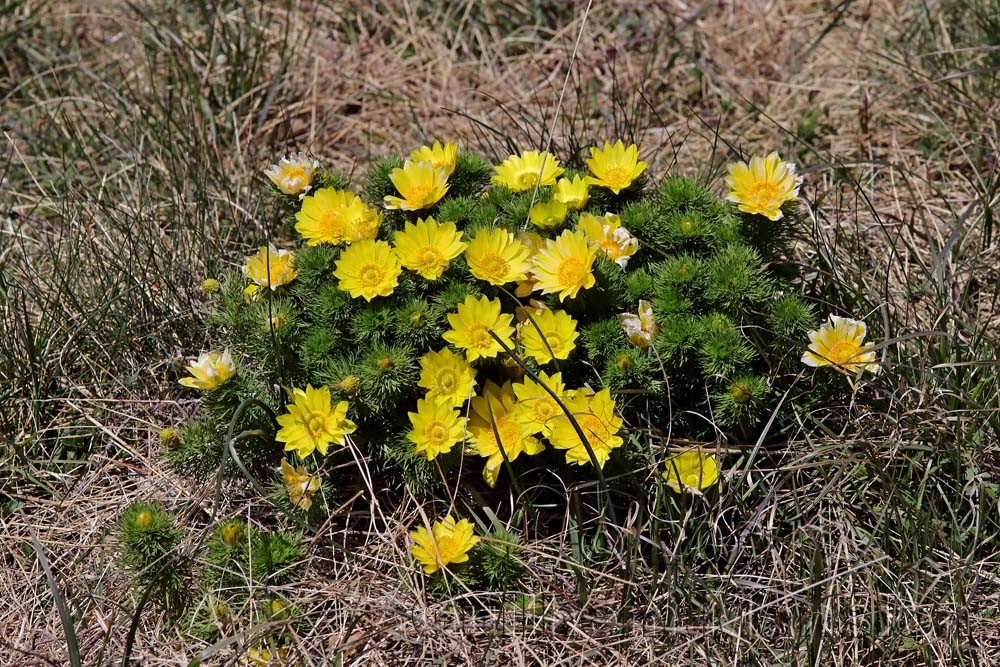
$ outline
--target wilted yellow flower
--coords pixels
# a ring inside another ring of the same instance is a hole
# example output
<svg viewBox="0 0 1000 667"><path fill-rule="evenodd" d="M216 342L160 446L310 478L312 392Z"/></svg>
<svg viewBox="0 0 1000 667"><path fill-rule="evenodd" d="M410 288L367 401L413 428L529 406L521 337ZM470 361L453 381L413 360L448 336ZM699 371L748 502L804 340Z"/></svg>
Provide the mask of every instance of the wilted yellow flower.
<svg viewBox="0 0 1000 667"><path fill-rule="evenodd" d="M278 164L274 164L264 170L265 174L282 193L289 195L300 195L308 190L312 182L314 174L319 167L318 161L307 157L304 153L300 152L281 159Z"/></svg>
<svg viewBox="0 0 1000 667"><path fill-rule="evenodd" d="M310 247L324 243L336 245L367 239L375 239L381 222L381 213L365 204L363 200L352 192L328 188L322 188L311 195L303 198L302 206L295 216L297 222L295 228L302 236Z"/></svg>
<svg viewBox="0 0 1000 667"><path fill-rule="evenodd" d="M454 353L446 347L439 351L426 353L420 360L421 370L418 386L427 389L427 398L451 407L459 406L471 397L476 383L475 372L464 356Z"/></svg>
<svg viewBox="0 0 1000 667"><path fill-rule="evenodd" d="M618 315L618 319L630 341L634 345L644 349L649 347L659 332L659 327L657 323L650 302L641 299L639 303L638 314L628 313L622 313Z"/></svg>
<svg viewBox="0 0 1000 667"><path fill-rule="evenodd" d="M449 565L468 561L468 553L481 539L474 535L474 528L467 519L457 521L449 514L442 521L435 521L430 532L423 526L408 534L413 542L411 552L414 557L423 567L425 573L431 574Z"/></svg>
<svg viewBox="0 0 1000 667"><path fill-rule="evenodd" d="M831 366L842 373L860 374L865 371L876 373L880 370L873 344L863 344L866 333L866 324L862 321L840 317L830 314L828 323L823 323L818 331L807 332L810 342L808 350L804 353L801 360L805 365L815 367Z"/></svg>
<svg viewBox="0 0 1000 667"><path fill-rule="evenodd" d="M624 421L615 414L615 404L610 395L610 390L606 388L591 397L578 396L568 405L574 418L585 435L599 465L602 469L612 450L622 445L624 441L617 434ZM561 414L552 420L552 428L549 440L555 448L566 450L566 462L579 465L592 464L591 459L586 448L567 415Z"/></svg>
<svg viewBox="0 0 1000 667"><path fill-rule="evenodd" d="M406 438L415 445L415 452L429 460L433 460L440 454L446 454L457 444L464 441L466 437L466 419L455 409L446 403L428 399L419 399L417 403L417 411L408 413L412 428Z"/></svg>
<svg viewBox="0 0 1000 667"><path fill-rule="evenodd" d="M629 260L638 251L638 241L626 228L622 227L619 216L612 214L598 217L588 213L581 213L578 223L578 228L585 232L590 242L600 248L608 258L615 262L622 268L626 268Z"/></svg>
<svg viewBox="0 0 1000 667"><path fill-rule="evenodd" d="M430 162L434 168L439 168L443 170L445 176L451 176L454 171L456 164L458 147L455 143L447 142L442 146L439 141L435 141L432 146L423 146L413 151L410 155L411 160L415 162Z"/></svg>
<svg viewBox="0 0 1000 667"><path fill-rule="evenodd" d="M292 504L293 508L300 508L307 511L311 508L313 493L321 487L321 479L318 474L307 472L304 467L295 467L284 458L281 462L281 471L284 485Z"/></svg>
<svg viewBox="0 0 1000 667"><path fill-rule="evenodd" d="M515 192L533 189L537 184L541 187L554 185L557 179L564 171L555 157L551 153L532 150L523 152L518 156L509 156L501 165L494 167L495 174L491 179L493 184L505 187Z"/></svg>
<svg viewBox="0 0 1000 667"><path fill-rule="evenodd" d="M503 351L503 347L489 334L490 330L509 347L513 346L512 339L514 331L512 324L512 315L501 313L501 302L497 299L490 299L484 296L477 299L469 294L463 304L458 305L457 312L447 315L451 329L443 334L443 338L457 347L464 350L468 361L474 361L480 358L493 358Z"/></svg>
<svg viewBox="0 0 1000 667"><path fill-rule="evenodd" d="M294 256L292 252L287 250L279 250L270 245L269 247L260 247L257 253L247 259L243 267L244 274L258 286L272 290L289 283L297 276L294 266Z"/></svg>
<svg viewBox="0 0 1000 667"><path fill-rule="evenodd" d="M557 293L561 302L567 297L574 298L581 289L588 289L596 283L592 268L598 248L589 244L586 234L580 231L565 230L557 239L549 239L541 250L535 255L532 272L536 280L536 286L544 294Z"/></svg>
<svg viewBox="0 0 1000 667"><path fill-rule="evenodd" d="M394 236L396 251L404 268L414 271L424 278L431 281L437 280L449 266L452 260L459 256L467 246L463 241L463 234L456 229L455 223L451 222L438 223L432 216L424 220L418 218L416 224L406 222L403 232L396 232Z"/></svg>
<svg viewBox="0 0 1000 667"><path fill-rule="evenodd" d="M304 458L316 450L325 456L330 444L346 445L346 436L356 431L356 425L347 418L348 405L347 401L341 401L333 407L329 387L314 388L308 384L305 390L297 388L292 389L293 403L286 405L288 413L278 417L277 422L282 427L275 436L276 441L286 443L284 449L288 451L296 451L300 457Z"/></svg>
<svg viewBox="0 0 1000 667"><path fill-rule="evenodd" d="M415 162L407 159L402 168L394 168L390 174L390 179L402 197L384 196L384 206L388 209L400 209L410 211L414 211L432 207L444 196L448 189L447 176L442 168L436 168L429 162Z"/></svg>
<svg viewBox="0 0 1000 667"><path fill-rule="evenodd" d="M362 297L368 302L378 296L390 296L398 284L398 279L402 271L398 258L389 244L383 241L363 240L353 244L344 250L335 264L334 276L340 280L339 289L350 293L352 298Z"/></svg>
<svg viewBox="0 0 1000 667"><path fill-rule="evenodd" d="M474 397L471 402L472 412L469 423L471 452L487 459L482 476L491 487L495 485L506 453L506 459L512 462L523 453L533 455L543 451L544 445L533 435L531 425L518 421L515 411L515 395L509 382L499 388L493 381L487 381L482 396Z"/></svg>
<svg viewBox="0 0 1000 667"><path fill-rule="evenodd" d="M518 338L524 349L524 353L542 365L549 363L552 359L566 359L575 347L575 341L578 336L575 320L565 312L542 309L531 313L531 318L518 326Z"/></svg>
<svg viewBox="0 0 1000 667"><path fill-rule="evenodd" d="M468 245L465 255L470 271L475 277L495 285L502 285L510 282L524 280L530 267L529 260L529 249L505 229L499 227L492 229L482 228Z"/></svg>
<svg viewBox="0 0 1000 667"><path fill-rule="evenodd" d="M529 211L529 218L532 224L539 228L546 229L557 227L565 221L568 209L565 205L555 199L547 202L539 202L533 205Z"/></svg>
<svg viewBox="0 0 1000 667"><path fill-rule="evenodd" d="M279 647L274 650L257 648L250 648L247 653L248 665L255 667L286 667L290 664L288 662L289 650L285 647ZM296 666L302 664L297 661L292 664Z"/></svg>
<svg viewBox="0 0 1000 667"><path fill-rule="evenodd" d="M547 387L568 405L573 396L567 392L560 372L550 376L542 370L538 375L540 382L536 382L530 378L525 378L522 382L513 384L513 391L517 399L514 409L514 419L529 429L532 434L541 434L547 437L551 432L554 419L564 413L555 400L543 387Z"/></svg>
<svg viewBox="0 0 1000 667"><path fill-rule="evenodd" d="M747 213L763 215L773 221L781 219L783 215L781 208L783 203L797 199L802 178L795 175L795 164L781 161L777 152L773 152L764 157L756 156L751 159L749 165L745 162L730 163L725 181L729 191L727 199L738 204L738 209Z"/></svg>
<svg viewBox="0 0 1000 667"><path fill-rule="evenodd" d="M179 383L187 387L204 390L212 390L228 382L236 373L236 368L230 352L227 348L222 353L214 352L207 352L201 353L196 361L188 365L187 369L192 376L179 379Z"/></svg>
<svg viewBox="0 0 1000 667"><path fill-rule="evenodd" d="M647 166L646 162L638 160L638 150L635 144L625 147L620 139L613 145L605 142L602 150L595 147L590 148L591 158L585 161L593 175L586 178L587 183L609 189L616 195L628 187L643 173Z"/></svg>
<svg viewBox="0 0 1000 667"><path fill-rule="evenodd" d="M567 209L571 211L580 210L584 208L589 200L589 189L586 178L582 176L576 176L572 178L562 178L556 183L553 195L554 200L565 205Z"/></svg>
<svg viewBox="0 0 1000 667"><path fill-rule="evenodd" d="M698 448L670 456L665 462L666 468L662 475L666 481L666 485L673 490L681 493L692 490L701 491L710 487L718 482L719 476L719 470L715 457Z"/></svg>

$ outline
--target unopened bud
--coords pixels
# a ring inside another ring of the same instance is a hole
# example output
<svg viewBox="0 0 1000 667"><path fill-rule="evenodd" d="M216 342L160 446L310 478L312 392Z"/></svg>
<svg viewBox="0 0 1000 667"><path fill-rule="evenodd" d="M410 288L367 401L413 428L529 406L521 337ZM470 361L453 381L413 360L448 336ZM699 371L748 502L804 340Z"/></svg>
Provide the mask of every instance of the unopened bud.
<svg viewBox="0 0 1000 667"><path fill-rule="evenodd" d="M153 515L148 511L140 511L135 517L134 522L137 529L144 530L149 529L153 523Z"/></svg>
<svg viewBox="0 0 1000 667"><path fill-rule="evenodd" d="M221 536L224 543L228 546L232 547L237 545L242 541L244 534L243 528L240 524L233 522L224 525L221 530Z"/></svg>
<svg viewBox="0 0 1000 667"><path fill-rule="evenodd" d="M208 294L214 294L219 292L221 288L221 283L217 280L212 278L208 278L203 281L201 286L203 291Z"/></svg>

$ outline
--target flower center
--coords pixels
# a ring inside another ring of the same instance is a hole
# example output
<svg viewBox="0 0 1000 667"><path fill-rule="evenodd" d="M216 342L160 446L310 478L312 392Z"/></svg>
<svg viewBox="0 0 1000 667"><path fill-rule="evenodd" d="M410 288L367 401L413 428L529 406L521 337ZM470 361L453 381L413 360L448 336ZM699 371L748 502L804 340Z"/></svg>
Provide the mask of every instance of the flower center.
<svg viewBox="0 0 1000 667"><path fill-rule="evenodd" d="M580 415L575 415L576 420L592 447L603 446L604 442L608 439L608 433L607 429L603 423L596 415L590 414L584 414ZM582 448L583 444L581 441L580 445Z"/></svg>
<svg viewBox="0 0 1000 667"><path fill-rule="evenodd" d="M606 168L603 175L602 180L614 187L619 188L626 188L631 182L631 170L625 168L617 165Z"/></svg>
<svg viewBox="0 0 1000 667"><path fill-rule="evenodd" d="M536 171L522 171L516 175L514 180L518 188L523 189L533 188L539 177L539 173Z"/></svg>
<svg viewBox="0 0 1000 667"><path fill-rule="evenodd" d="M504 258L497 254L493 253L488 253L480 260L480 267L487 279L493 282L503 282L509 271L510 265Z"/></svg>
<svg viewBox="0 0 1000 667"><path fill-rule="evenodd" d="M485 324L473 325L469 332L468 337L471 347L480 349L484 349L492 346L494 342L493 338L491 337Z"/></svg>
<svg viewBox="0 0 1000 667"><path fill-rule="evenodd" d="M511 421L504 417L498 417L496 420L496 434L491 424L488 431L489 437L497 447L498 449L502 446L504 451L507 452L509 459L513 459L521 450L521 428L518 424ZM496 436L498 432L500 437L498 442Z"/></svg>
<svg viewBox="0 0 1000 667"><path fill-rule="evenodd" d="M450 535L444 535L435 538L438 561L443 565L448 563L460 550L460 546L456 540Z"/></svg>
<svg viewBox="0 0 1000 667"><path fill-rule="evenodd" d="M534 411L537 417L540 421L545 422L552 418L555 412L556 406L553 400L540 400L536 402Z"/></svg>
<svg viewBox="0 0 1000 667"><path fill-rule="evenodd" d="M283 175L282 178L286 186L296 185L307 182L309 177L304 169L298 166L287 166Z"/></svg>
<svg viewBox="0 0 1000 667"><path fill-rule="evenodd" d="M837 341L829 348L825 354L826 358L838 365L844 365L850 363L856 363L856 358L859 352L859 348L857 344L852 341Z"/></svg>
<svg viewBox="0 0 1000 667"><path fill-rule="evenodd" d="M574 257L570 257L563 260L559 265L557 271L557 277L561 285L575 285L582 282L582 275L584 271L584 264L581 260Z"/></svg>
<svg viewBox="0 0 1000 667"><path fill-rule="evenodd" d="M432 246L426 246L419 251L418 256L419 264L424 267L436 267L443 263L443 255L440 250Z"/></svg>
<svg viewBox="0 0 1000 667"><path fill-rule="evenodd" d="M368 264L363 265L359 273L359 281L361 285L367 288L372 288L377 286L383 281L384 275L384 271L382 267L376 264Z"/></svg>
<svg viewBox="0 0 1000 667"><path fill-rule="evenodd" d="M433 184L421 184L413 184L404 195L405 199L411 202L418 203L424 202L433 189Z"/></svg>
<svg viewBox="0 0 1000 667"><path fill-rule="evenodd" d="M305 428L310 435L315 438L325 433L326 427L326 416L322 413L314 412L309 414L304 423Z"/></svg>
<svg viewBox="0 0 1000 667"><path fill-rule="evenodd" d="M340 214L336 210L328 209L322 212L319 217L317 223L320 233L324 236L339 241L343 237L345 230L345 225Z"/></svg>
<svg viewBox="0 0 1000 667"><path fill-rule="evenodd" d="M427 431L428 439L433 443L439 445L445 441L448 435L448 430L442 422L436 421L429 426Z"/></svg>
<svg viewBox="0 0 1000 667"><path fill-rule="evenodd" d="M562 346L562 340L560 336L556 333L552 332L547 332L545 335L545 340L549 347L554 353L559 351Z"/></svg>
<svg viewBox="0 0 1000 667"><path fill-rule="evenodd" d="M775 183L768 181L760 181L752 184L748 189L747 198L755 207L762 209L769 209L779 206L779 197L778 188Z"/></svg>
<svg viewBox="0 0 1000 667"><path fill-rule="evenodd" d="M440 373L438 377L438 383L441 389L445 393L452 393L455 389L457 385L457 380L456 373L451 370L445 370Z"/></svg>

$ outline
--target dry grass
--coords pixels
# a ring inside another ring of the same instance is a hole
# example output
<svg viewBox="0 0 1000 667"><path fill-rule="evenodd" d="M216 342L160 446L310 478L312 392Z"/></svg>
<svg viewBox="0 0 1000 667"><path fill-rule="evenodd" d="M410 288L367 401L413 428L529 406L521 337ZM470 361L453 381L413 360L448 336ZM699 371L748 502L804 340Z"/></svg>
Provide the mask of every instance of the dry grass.
<svg viewBox="0 0 1000 667"><path fill-rule="evenodd" d="M854 406L851 432L817 437L807 418L776 467L752 471L752 457L729 472L763 493L754 511L734 522L699 505L677 519L674 544L656 546L676 564L655 575L640 553L595 557L593 568L574 578L568 531L532 542L526 552L534 600L527 611L496 595L455 588L451 596L428 595L405 550L404 532L421 514L412 497L397 506L350 505L324 530L309 537L310 559L304 582L284 592L307 621L289 629L305 665L993 664L1000 659L995 498L953 497L953 527L976 528L966 542L956 539L941 514L906 514L893 499L939 495L927 459L886 482L869 471L896 469L925 451L948 447L987 483L999 473L996 383L986 366L928 366L995 359L1000 261L986 212L996 205L997 102L973 51L968 70L942 70L927 53L955 50L942 32L892 48L917 23L939 24L915 2L595 2L585 22L583 2L424 2L252 4L176 18L167 6L27 3L0 19L0 32L19 30L25 40L0 58L3 139L0 250L5 371L0 371L1 480L0 653L10 665L65 664L67 642L29 537L37 533L70 604L85 665L119 663L134 606L133 582L116 566L115 522L130 500L156 498L183 516L192 546L208 531L212 490L173 476L158 454L158 429L181 422L196 406L176 402L166 377L204 336L197 286L269 232L274 213L258 194L260 166L295 145L346 172L360 172L374 156L405 151L431 138L455 138L497 155L549 139L561 154L577 153L595 138L633 136L660 175L668 169L714 177L732 155L724 141L751 153L776 148L802 166L815 227L800 240L797 257L817 284L838 280L842 303L872 309L890 337L945 329L949 342L910 341L876 407ZM143 665L186 664L205 647L154 612L146 612L133 652ZM737 567L725 568L686 554L693 533ZM212 652L210 664L240 664L248 637ZM255 518L264 504L234 493L222 511ZM259 46L260 61L234 61L234 37ZM236 614L247 629L259 611L247 607ZM329 547L346 541L355 546L349 558ZM629 524L607 537L621 545ZM579 34L579 58L569 64Z"/></svg>

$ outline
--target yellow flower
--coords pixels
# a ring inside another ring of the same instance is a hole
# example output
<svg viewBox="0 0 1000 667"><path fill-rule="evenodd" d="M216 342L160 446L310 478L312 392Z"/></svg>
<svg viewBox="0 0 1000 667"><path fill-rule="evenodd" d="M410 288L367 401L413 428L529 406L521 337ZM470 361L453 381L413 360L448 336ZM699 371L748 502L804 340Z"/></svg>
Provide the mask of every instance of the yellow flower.
<svg viewBox="0 0 1000 667"><path fill-rule="evenodd" d="M530 267L529 258L529 249L504 228L484 229L479 231L469 244L465 254L466 260L473 276L494 285L502 285L510 282L524 280Z"/></svg>
<svg viewBox="0 0 1000 667"><path fill-rule="evenodd" d="M781 208L783 203L797 199L802 178L795 175L795 164L781 161L777 152L772 152L765 157L756 156L751 159L749 165L745 162L730 163L725 181L729 191L727 199L738 204L738 209L747 213L763 215L773 221L781 219L783 215Z"/></svg>
<svg viewBox="0 0 1000 667"><path fill-rule="evenodd" d="M430 162L435 169L439 168L443 170L445 176L451 176L455 168L458 148L457 144L450 142L446 142L443 146L436 140L432 146L422 146L411 153L410 157L413 162Z"/></svg>
<svg viewBox="0 0 1000 667"><path fill-rule="evenodd" d="M387 242L382 241L364 240L353 244L344 250L335 265L334 276L340 280L339 289L349 292L352 298L363 297L367 302L378 296L390 296L398 284L398 279L402 271L398 257Z"/></svg>
<svg viewBox="0 0 1000 667"><path fill-rule="evenodd" d="M620 139L613 145L605 142L602 150L595 147L590 148L591 158L585 161L593 175L586 178L586 183L607 188L617 195L624 189L628 188L645 170L647 166L646 162L638 160L638 150L635 144L625 147Z"/></svg>
<svg viewBox="0 0 1000 667"><path fill-rule="evenodd" d="M197 361L189 364L187 368L191 376L179 379L179 383L187 387L204 390L212 390L228 382L236 373L236 368L230 352L227 348L221 354L217 352L205 352L200 354Z"/></svg>
<svg viewBox="0 0 1000 667"><path fill-rule="evenodd" d="M284 457L281 462L281 470L283 482L293 507L309 510L312 504L312 494L321 487L321 478L316 474L307 473L304 467L296 467L290 464Z"/></svg>
<svg viewBox="0 0 1000 667"><path fill-rule="evenodd" d="M431 207L435 204L444 196L448 189L447 176L442 168L436 168L429 162L415 162L407 159L402 168L394 168L390 174L390 179L402 197L384 196L384 206L388 209L398 209L413 211Z"/></svg>
<svg viewBox="0 0 1000 667"><path fill-rule="evenodd" d="M589 189L586 178L582 176L576 176L572 178L562 178L556 183L553 195L554 200L565 205L568 210L572 211L584 209L589 199Z"/></svg>
<svg viewBox="0 0 1000 667"><path fill-rule="evenodd" d="M555 200L545 202L540 202L533 205L529 211L529 218L532 224L540 228L545 229L557 227L565 221L568 209L565 204Z"/></svg>
<svg viewBox="0 0 1000 667"><path fill-rule="evenodd" d="M558 293L561 302L567 297L575 298L580 289L588 289L595 284L595 278L591 270L598 248L589 244L585 232L565 230L557 239L549 239L535 257L532 272L536 280L536 286L543 294Z"/></svg>
<svg viewBox="0 0 1000 667"><path fill-rule="evenodd" d="M275 667L279 666L286 667L290 664L296 666L301 664L298 660L293 663L288 663L289 650L285 647L280 647L273 651L266 649L250 648L247 654L248 664L254 667Z"/></svg>
<svg viewBox="0 0 1000 667"><path fill-rule="evenodd" d="M513 384L513 390L517 399L514 409L514 419L529 429L532 434L540 434L547 436L551 433L554 419L564 413L555 400L542 386L547 386L567 405L573 397L566 389L560 372L550 376L542 370L538 375L540 383L526 377L522 382Z"/></svg>
<svg viewBox="0 0 1000 667"><path fill-rule="evenodd" d="M880 370L873 344L863 344L866 333L866 326L864 322L848 318L843 318L830 314L828 323L823 323L818 331L807 332L810 342L808 350L804 353L801 360L805 365L813 367L831 366L836 370L845 374L849 372L858 375L865 371L876 373Z"/></svg>
<svg viewBox="0 0 1000 667"><path fill-rule="evenodd" d="M464 441L466 437L466 419L461 417L459 412L446 403L441 403L431 399L419 399L417 403L417 412L409 412L408 415L413 428L407 435L407 439L415 445L415 453L432 461L440 454L446 454L457 444Z"/></svg>
<svg viewBox="0 0 1000 667"><path fill-rule="evenodd" d="M554 185L557 179L564 171L555 157L547 152L532 151L524 151L520 156L510 156L499 166L494 167L495 174L492 178L493 184L505 187L515 192L533 189L537 184L541 187Z"/></svg>
<svg viewBox="0 0 1000 667"><path fill-rule="evenodd" d="M265 174L280 191L287 195L300 195L308 190L312 182L314 174L319 167L318 161L309 158L303 153L296 153L282 159L277 163L264 170Z"/></svg>
<svg viewBox="0 0 1000 667"><path fill-rule="evenodd" d="M305 389L293 388L291 395L293 403L286 405L288 413L278 417L277 422L282 427L275 436L276 441L285 443L284 451L296 451L300 457L304 458L316 450L325 456L330 444L346 445L346 436L356 431L356 425L347 418L348 405L347 401L340 401L334 408L331 403L331 395L328 387L313 388L310 384Z"/></svg>
<svg viewBox="0 0 1000 667"><path fill-rule="evenodd" d="M202 290L206 293L211 294L218 293L221 289L221 283L217 279L209 278L205 278L202 283Z"/></svg>
<svg viewBox="0 0 1000 667"><path fill-rule="evenodd" d="M476 384L475 371L463 356L452 352L447 347L437 352L430 351L420 359L421 371L418 386L427 389L427 398L451 407L459 406L471 397Z"/></svg>
<svg viewBox="0 0 1000 667"><path fill-rule="evenodd" d="M527 356L534 358L536 362L543 365L548 363L553 359L566 359L575 347L575 341L579 335L576 328L576 321L564 311L556 311L542 309L532 313L529 320L518 326L518 336Z"/></svg>
<svg viewBox="0 0 1000 667"><path fill-rule="evenodd" d="M425 573L431 574L454 563L462 563L468 561L468 553L481 539L474 535L473 525L466 519L456 521L450 514L441 521L434 522L431 531L422 525L415 531L408 533L414 544L411 548L412 555L423 567Z"/></svg>
<svg viewBox="0 0 1000 667"><path fill-rule="evenodd" d="M247 259L243 267L244 274L257 285L264 288L268 287L272 290L289 283L297 276L294 266L294 256L291 251L275 249L272 245L267 247L260 247L257 253Z"/></svg>
<svg viewBox="0 0 1000 667"><path fill-rule="evenodd" d="M515 290L515 296L519 298L529 296L535 289L536 281L533 274L530 269L533 264L534 258L540 248L544 246L545 240L535 232L521 232L519 239L524 246L528 249L529 255L529 271L524 280L519 281Z"/></svg>
<svg viewBox="0 0 1000 667"><path fill-rule="evenodd" d="M477 299L469 294L463 304L458 305L457 312L447 315L451 329L443 334L443 338L457 347L464 350L468 361L474 361L480 358L493 358L503 351L503 347L489 334L490 330L509 347L513 346L512 339L514 329L511 324L513 315L501 313L501 302L497 299L489 299L485 296Z"/></svg>
<svg viewBox="0 0 1000 667"><path fill-rule="evenodd" d="M634 345L644 349L649 347L659 332L659 327L657 323L650 302L641 299L639 303L638 314L628 313L622 313L618 315L618 319L630 341Z"/></svg>
<svg viewBox="0 0 1000 667"><path fill-rule="evenodd" d="M615 415L615 402L611 399L609 389L605 388L591 397L578 396L568 406L592 449L600 467L603 468L612 450L623 444L623 439L617 435L624 421ZM566 449L566 462L581 465L592 463L586 448L567 415L563 414L552 420L552 429L549 440L556 449Z"/></svg>
<svg viewBox="0 0 1000 667"><path fill-rule="evenodd" d="M467 246L463 241L463 234L457 230L454 222L439 223L431 216L425 220L419 218L415 224L409 222L405 223L404 231L395 233L394 239L397 253L403 267L414 271L424 278L431 281L437 280L449 266L452 260L459 256Z"/></svg>
<svg viewBox="0 0 1000 667"><path fill-rule="evenodd" d="M490 486L495 486L505 456L511 463L523 453L533 455L542 451L544 446L533 434L530 425L518 421L515 412L515 396L509 381L501 388L491 381L487 381L482 396L474 397L471 402L472 413L469 424L471 452L487 459L483 472L483 477Z"/></svg>
<svg viewBox="0 0 1000 667"><path fill-rule="evenodd" d="M666 460L666 469L662 474L668 487L675 491L683 493L690 490L701 491L710 487L718 482L719 476L719 470L715 457L698 448L673 455Z"/></svg>
<svg viewBox="0 0 1000 667"><path fill-rule="evenodd" d="M242 291L244 302L248 304L257 301L260 297L260 286L255 283L249 283Z"/></svg>
<svg viewBox="0 0 1000 667"><path fill-rule="evenodd" d="M355 193L328 188L323 188L311 195L303 198L302 206L295 216L297 222L295 228L307 242L310 247L324 243L336 245L376 236L381 219L381 214L367 206Z"/></svg>
<svg viewBox="0 0 1000 667"><path fill-rule="evenodd" d="M597 217L589 213L581 213L578 223L578 228L585 232L590 242L600 248L607 257L624 269L630 259L638 250L638 241L626 228L622 227L619 216L613 214Z"/></svg>

